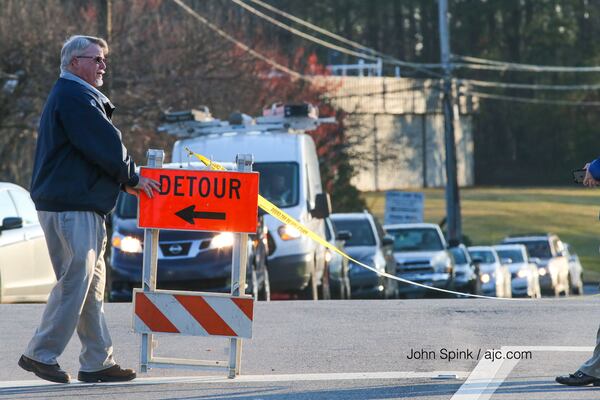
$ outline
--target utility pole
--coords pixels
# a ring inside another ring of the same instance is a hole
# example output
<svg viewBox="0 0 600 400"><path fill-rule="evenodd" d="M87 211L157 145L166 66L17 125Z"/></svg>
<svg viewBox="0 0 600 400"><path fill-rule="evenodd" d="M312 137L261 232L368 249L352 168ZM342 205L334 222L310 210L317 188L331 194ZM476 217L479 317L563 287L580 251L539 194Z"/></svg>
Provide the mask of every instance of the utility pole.
<svg viewBox="0 0 600 400"><path fill-rule="evenodd" d="M446 199L447 221L447 234L449 243L452 245L458 244L462 239L461 216L459 190L457 182L457 174L456 151L454 129L454 115L452 93L452 69L450 61L450 55L451 57L448 22L448 5L447 0L438 0L438 5L441 59L444 72L443 85L443 103L445 140L446 160Z"/></svg>
<svg viewBox="0 0 600 400"><path fill-rule="evenodd" d="M102 38L106 40L110 48L112 45L112 0L97 0L98 13L97 15L98 35ZM111 87L112 86L111 71L110 71L103 77L104 84L101 92L110 97Z"/></svg>

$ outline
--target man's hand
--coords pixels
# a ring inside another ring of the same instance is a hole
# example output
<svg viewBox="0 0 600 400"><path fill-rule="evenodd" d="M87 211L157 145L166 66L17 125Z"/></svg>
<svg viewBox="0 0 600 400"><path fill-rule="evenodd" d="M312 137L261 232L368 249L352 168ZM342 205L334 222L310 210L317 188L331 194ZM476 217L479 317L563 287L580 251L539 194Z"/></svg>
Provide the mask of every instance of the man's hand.
<svg viewBox="0 0 600 400"><path fill-rule="evenodd" d="M583 180L583 184L584 186L593 187L600 185L600 181L594 179L589 171L589 169L590 163L588 163L583 167L587 171Z"/></svg>
<svg viewBox="0 0 600 400"><path fill-rule="evenodd" d="M153 198L153 190L160 191L160 183L155 180L141 176L140 175L138 184L134 187L126 186L125 188L128 193L134 195L139 196L140 191L143 191L149 198Z"/></svg>

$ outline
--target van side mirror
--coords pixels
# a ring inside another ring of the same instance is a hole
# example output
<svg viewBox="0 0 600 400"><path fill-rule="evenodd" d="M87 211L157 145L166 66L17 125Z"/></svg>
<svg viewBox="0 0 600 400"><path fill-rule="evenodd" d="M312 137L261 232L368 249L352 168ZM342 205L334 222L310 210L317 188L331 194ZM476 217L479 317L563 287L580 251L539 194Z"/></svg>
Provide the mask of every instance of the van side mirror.
<svg viewBox="0 0 600 400"><path fill-rule="evenodd" d="M337 240L343 241L347 241L351 239L352 237L352 233L349 231L344 230L337 232L336 239Z"/></svg>
<svg viewBox="0 0 600 400"><path fill-rule="evenodd" d="M320 219L327 218L331 213L331 204L329 194L325 193L318 193L315 198L315 208L310 211L312 216Z"/></svg>
<svg viewBox="0 0 600 400"><path fill-rule="evenodd" d="M22 228L23 224L23 221L21 217L7 217L2 220L2 224L0 227L0 232L2 231Z"/></svg>

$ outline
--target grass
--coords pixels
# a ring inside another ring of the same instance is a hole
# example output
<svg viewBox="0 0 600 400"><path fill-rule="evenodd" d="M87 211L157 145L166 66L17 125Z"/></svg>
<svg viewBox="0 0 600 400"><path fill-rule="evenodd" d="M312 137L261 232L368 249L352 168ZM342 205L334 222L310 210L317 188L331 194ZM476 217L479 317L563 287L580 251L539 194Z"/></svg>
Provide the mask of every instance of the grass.
<svg viewBox="0 0 600 400"><path fill-rule="evenodd" d="M565 242L570 243L572 248L579 256L584 269L600 272L600 255L598 251L600 232L600 223L598 219L600 208L600 191L591 189L563 187L529 188L503 187L474 187L460 190L463 233L468 236L474 245L495 244L509 234L537 232L551 232L556 234ZM439 223L445 215L445 195L443 189L417 189L425 194L425 222ZM369 209L382 221L385 207L385 192L366 192L362 194Z"/></svg>

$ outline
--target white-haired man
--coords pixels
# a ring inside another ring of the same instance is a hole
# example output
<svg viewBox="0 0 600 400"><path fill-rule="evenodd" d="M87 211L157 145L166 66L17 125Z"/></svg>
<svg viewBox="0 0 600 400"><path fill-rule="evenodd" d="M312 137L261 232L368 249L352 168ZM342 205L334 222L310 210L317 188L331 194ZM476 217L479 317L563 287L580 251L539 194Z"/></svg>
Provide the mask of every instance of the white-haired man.
<svg viewBox="0 0 600 400"><path fill-rule="evenodd" d="M89 382L127 381L136 378L135 370L121 368L114 360L112 342L104 316L103 303L105 280L104 254L106 243L105 217L114 208L119 190L138 195L141 191L150 197L159 187L158 182L138 176L135 171L135 165L122 143L121 133L110 121L115 106L97 89L103 84L108 46L104 39L79 35L70 37L64 44L61 53L61 75L50 92L41 117L31 185L31 192L46 239L57 282L50 295L39 326L18 363L24 369L46 380L63 383L70 382L70 375L61 369L57 362L76 329L82 344L78 380Z"/></svg>

